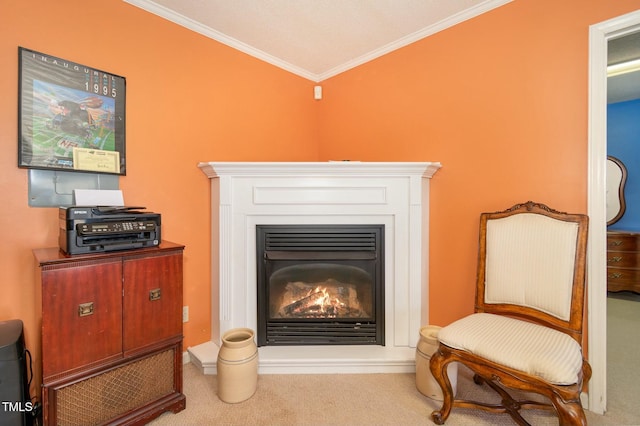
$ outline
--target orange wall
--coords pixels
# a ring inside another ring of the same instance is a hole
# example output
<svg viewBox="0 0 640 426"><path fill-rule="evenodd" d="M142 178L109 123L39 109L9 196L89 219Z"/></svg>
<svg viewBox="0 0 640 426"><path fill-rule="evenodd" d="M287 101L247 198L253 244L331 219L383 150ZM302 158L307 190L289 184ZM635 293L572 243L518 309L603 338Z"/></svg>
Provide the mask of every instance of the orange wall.
<svg viewBox="0 0 640 426"><path fill-rule="evenodd" d="M482 211L497 210L527 199L539 200L562 210L586 212L587 170L588 26L639 8L640 0L518 0L324 82L324 100L312 100L312 83L182 28L121 1L39 0L3 0L0 6L0 169L2 241L0 245L0 265L2 270L0 319L21 318L26 324L27 346L37 347L38 331L34 308L34 266L31 249L57 245L57 209L28 207L26 170L17 168L17 46L22 46L127 77L127 141L128 175L119 180L128 204L144 205L163 214L163 238L185 244L185 304L190 305L190 321L185 324L185 346L197 345L210 337L210 232L209 181L195 165L200 161L305 161L349 158L382 161L441 161L444 166L431 181L431 322L442 325L472 310L478 214Z"/></svg>
<svg viewBox="0 0 640 426"><path fill-rule="evenodd" d="M317 161L315 102L312 95L313 83L145 12L122 1L44 0L3 0L0 5L0 147L1 228L0 259L1 280L0 320L18 318L24 320L27 345L37 354L39 325L35 323L33 248L57 246L58 222L56 208L34 208L28 206L27 170L17 168L18 45L127 77L127 176L119 179L127 205L145 205L149 210L162 213L164 239L185 244L184 303L190 306L190 321L185 324L185 348L210 340L210 182L197 166L199 161Z"/></svg>
<svg viewBox="0 0 640 426"><path fill-rule="evenodd" d="M351 159L367 161L440 161L443 165L431 181L430 264L430 322L442 326L472 311L474 298L478 219L480 212L501 210L519 202L530 200L541 201L561 211L587 212L588 90L588 26L637 9L640 5L638 0L609 2L600 0L516 0L511 3L427 38L324 82L324 98L321 103L321 159Z"/></svg>

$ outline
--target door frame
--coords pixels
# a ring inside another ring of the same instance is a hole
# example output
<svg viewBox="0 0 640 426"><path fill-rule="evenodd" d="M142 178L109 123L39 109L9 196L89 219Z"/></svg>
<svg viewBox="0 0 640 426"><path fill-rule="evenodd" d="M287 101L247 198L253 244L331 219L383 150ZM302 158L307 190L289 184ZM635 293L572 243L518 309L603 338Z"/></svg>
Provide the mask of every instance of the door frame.
<svg viewBox="0 0 640 426"><path fill-rule="evenodd" d="M607 403L606 394L607 340L606 233L606 167L607 145L607 77L606 73L608 46L608 41L636 31L640 28L640 11L636 11L590 26L589 36L589 118L588 141L588 214L590 218L587 273L588 277L588 352L593 374L588 386L588 409L594 413L603 414L606 410Z"/></svg>

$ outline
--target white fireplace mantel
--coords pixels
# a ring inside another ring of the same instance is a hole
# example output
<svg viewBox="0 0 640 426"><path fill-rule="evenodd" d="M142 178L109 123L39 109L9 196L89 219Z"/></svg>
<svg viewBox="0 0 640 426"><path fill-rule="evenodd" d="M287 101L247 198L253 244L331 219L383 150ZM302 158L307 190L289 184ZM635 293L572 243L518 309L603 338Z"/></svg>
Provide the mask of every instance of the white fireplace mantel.
<svg viewBox="0 0 640 426"><path fill-rule="evenodd" d="M243 177L268 176L305 176L330 175L339 176L343 175L350 176L420 176L430 179L441 166L439 162L369 162L347 161L330 161L328 162L202 162L197 166L210 178L229 176Z"/></svg>
<svg viewBox="0 0 640 426"><path fill-rule="evenodd" d="M383 224L385 228L385 345L267 346L259 348L259 373L369 373L414 371L415 350L420 328L428 319L428 246L429 180L441 166L438 162L370 162L336 161L329 162L203 162L198 165L211 180L212 224L212 265L219 265L212 279L212 304L212 341L188 349L191 360L208 374L214 374L220 336L229 329L241 327L257 329L256 224Z"/></svg>

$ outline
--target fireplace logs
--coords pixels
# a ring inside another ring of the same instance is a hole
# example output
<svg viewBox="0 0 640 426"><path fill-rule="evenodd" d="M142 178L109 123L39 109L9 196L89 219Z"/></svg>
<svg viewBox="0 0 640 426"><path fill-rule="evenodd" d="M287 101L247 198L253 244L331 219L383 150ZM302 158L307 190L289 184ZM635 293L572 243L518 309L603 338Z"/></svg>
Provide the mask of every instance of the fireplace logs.
<svg viewBox="0 0 640 426"><path fill-rule="evenodd" d="M286 285L280 306L274 318L365 318L369 316L362 308L354 285L343 283L333 279L329 279L321 283L290 282Z"/></svg>

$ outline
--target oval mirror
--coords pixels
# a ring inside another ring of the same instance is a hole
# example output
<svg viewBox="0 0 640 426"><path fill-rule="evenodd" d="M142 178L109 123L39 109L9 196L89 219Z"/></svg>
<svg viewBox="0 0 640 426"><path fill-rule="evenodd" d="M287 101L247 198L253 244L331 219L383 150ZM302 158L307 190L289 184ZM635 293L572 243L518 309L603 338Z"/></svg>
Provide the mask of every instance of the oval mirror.
<svg viewBox="0 0 640 426"><path fill-rule="evenodd" d="M623 163L618 159L612 156L607 156L606 179L606 212L607 226L616 223L625 214L626 206L624 195L624 188L627 177L627 170Z"/></svg>

